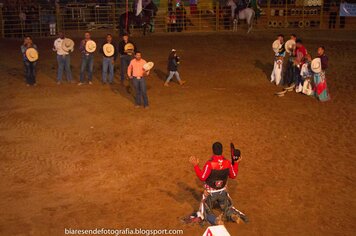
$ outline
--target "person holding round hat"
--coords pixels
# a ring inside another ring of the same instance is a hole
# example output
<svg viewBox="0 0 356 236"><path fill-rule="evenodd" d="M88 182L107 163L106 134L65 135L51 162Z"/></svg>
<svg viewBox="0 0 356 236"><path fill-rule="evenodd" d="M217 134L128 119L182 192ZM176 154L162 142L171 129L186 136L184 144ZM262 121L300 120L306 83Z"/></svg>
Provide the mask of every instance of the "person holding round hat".
<svg viewBox="0 0 356 236"><path fill-rule="evenodd" d="M179 57L178 57L175 49L172 49L169 55L168 62L168 67L169 75L166 80L164 84L164 86L168 87L170 81L173 77L175 75L180 85L186 84L185 83L185 81L182 81L179 74L178 69L179 61Z"/></svg>
<svg viewBox="0 0 356 236"><path fill-rule="evenodd" d="M134 57L135 53L137 50L135 43L130 40L128 34L124 34L121 41L119 43L119 47L120 61L121 79L121 83L123 84L125 79L125 75L127 71L127 69L131 61Z"/></svg>
<svg viewBox="0 0 356 236"><path fill-rule="evenodd" d="M27 86L32 86L36 85L36 67L37 61L39 57L37 47L33 42L31 37L29 36L25 36L24 41L22 46L21 44L21 52L23 56L23 60L25 68L25 74L26 82Z"/></svg>
<svg viewBox="0 0 356 236"><path fill-rule="evenodd" d="M148 102L147 89L145 76L148 76L150 72L149 70L145 70L144 68L147 63L143 58L142 60L142 56L141 52L137 51L136 50L135 57L130 63L127 70L128 77L131 79L135 88L136 93L135 100L136 106L138 109L141 105L141 101L143 97L143 102L144 108L148 108L149 104Z"/></svg>
<svg viewBox="0 0 356 236"><path fill-rule="evenodd" d="M289 55L286 67L286 71L283 83L286 87L287 90L293 90L295 82L294 77L295 71L294 73L295 67L294 63L295 57L295 53L297 36L295 34L292 34L291 33L290 38L285 44L286 53Z"/></svg>
<svg viewBox="0 0 356 236"><path fill-rule="evenodd" d="M296 42L295 58L294 62L295 66L295 71L294 69L295 74L294 76L296 81L295 88L296 92L298 93L302 92L303 88L304 81L300 74L301 73L301 69L305 61L306 56L308 53L305 47L303 46L302 41L301 39L297 39Z"/></svg>
<svg viewBox="0 0 356 236"><path fill-rule="evenodd" d="M54 45L53 49L57 54L58 69L57 76L57 84L60 84L62 80L63 74L64 70L65 71L67 80L68 82L72 82L72 76L70 64L70 53L74 51L74 43L72 39L66 38L63 32L59 32L59 37L54 41Z"/></svg>
<svg viewBox="0 0 356 236"><path fill-rule="evenodd" d="M102 83L106 85L107 79L107 73L109 69L109 83L112 84L114 80L114 65L115 61L117 58L118 52L116 47L113 42L113 39L111 34L107 34L106 39L106 40L102 45L100 50L103 55L103 59L102 76Z"/></svg>
<svg viewBox="0 0 356 236"><path fill-rule="evenodd" d="M283 65L283 61L285 56L284 37L282 34L280 34L276 37L278 38L273 42L272 47L273 50L275 54L274 61L274 67L271 76L271 82L275 82L277 84L275 85L280 85L282 81L282 76L283 68L282 70Z"/></svg>
<svg viewBox="0 0 356 236"><path fill-rule="evenodd" d="M82 57L81 67L80 74L80 81L78 85L83 85L84 83L84 75L86 71L88 75L88 81L89 85L92 85L93 71L94 57L94 53L96 49L96 43L92 40L91 39L91 35L89 32L85 32L84 36L85 38L81 41L80 46L80 50Z"/></svg>
<svg viewBox="0 0 356 236"><path fill-rule="evenodd" d="M314 81L315 87L315 96L321 101L326 101L330 100L330 96L327 88L325 72L328 67L328 58L326 54L325 53L325 48L321 45L318 49L317 54L318 52L318 57L313 60L311 64L311 68L313 72Z"/></svg>

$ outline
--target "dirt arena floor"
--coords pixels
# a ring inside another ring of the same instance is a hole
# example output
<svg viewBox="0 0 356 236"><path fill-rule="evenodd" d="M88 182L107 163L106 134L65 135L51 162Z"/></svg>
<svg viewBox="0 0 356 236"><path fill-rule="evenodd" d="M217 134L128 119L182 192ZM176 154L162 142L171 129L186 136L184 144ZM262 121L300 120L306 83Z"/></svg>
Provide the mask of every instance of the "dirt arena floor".
<svg viewBox="0 0 356 236"><path fill-rule="evenodd" d="M332 100L323 104L312 98L292 92L281 98L273 95L280 89L269 82L273 57L271 45L277 32L255 32L247 36L243 34L189 34L155 35L134 38L145 59L155 62L156 66L148 81L149 110L134 108L132 95L123 87L117 84L111 87L101 85L101 56L96 54L94 85L79 86L65 83L59 86L55 83L56 71L55 53L51 51L53 39L34 40L40 51L40 61L38 65L38 87L26 87L23 78L23 67L19 50L21 41L0 40L0 235L64 235L64 228L80 229L109 228L183 229L186 236L202 235L206 227L183 224L179 219L198 209L202 188L188 160L191 155L199 156L201 167L211 155L211 144L219 139L225 146L225 155L230 159L227 147L232 140L242 151L243 158L237 180L229 180L229 191L237 208L249 215L250 223L243 225L227 223L226 227L233 236L246 235L354 235L356 231L355 143L356 111L356 57L355 32L297 32L304 40L304 44L314 57L317 45L325 45L330 61L328 84ZM171 48L177 49L182 61L180 72L187 84L181 88L175 81L169 88L163 87L168 53ZM79 53L77 48L72 57L74 79L79 80ZM119 66L117 62L116 82L119 78Z"/></svg>

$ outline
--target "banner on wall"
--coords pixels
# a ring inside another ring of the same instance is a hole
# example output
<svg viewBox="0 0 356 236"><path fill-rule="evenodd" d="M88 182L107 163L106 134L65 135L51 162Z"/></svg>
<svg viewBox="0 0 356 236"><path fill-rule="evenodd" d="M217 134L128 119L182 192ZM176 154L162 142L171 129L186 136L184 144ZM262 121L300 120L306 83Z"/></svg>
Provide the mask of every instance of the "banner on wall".
<svg viewBox="0 0 356 236"><path fill-rule="evenodd" d="M356 16L356 5L354 2L353 4L349 3L341 3L340 6L340 16L346 16L344 17L351 16Z"/></svg>

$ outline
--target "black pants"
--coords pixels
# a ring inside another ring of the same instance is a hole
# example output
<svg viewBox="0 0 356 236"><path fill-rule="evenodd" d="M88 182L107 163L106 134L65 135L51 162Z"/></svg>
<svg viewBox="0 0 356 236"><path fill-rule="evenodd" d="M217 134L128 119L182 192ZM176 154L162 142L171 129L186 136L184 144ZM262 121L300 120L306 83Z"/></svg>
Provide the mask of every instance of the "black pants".
<svg viewBox="0 0 356 236"><path fill-rule="evenodd" d="M285 77L283 80L284 82L283 84L289 87L290 86L294 83L295 85L297 81L296 76L296 71L295 73L296 67L293 62L294 58L289 58L288 62L287 63Z"/></svg>
<svg viewBox="0 0 356 236"><path fill-rule="evenodd" d="M36 62L32 62L26 61L24 62L25 70L25 74L26 82L27 84L32 85L36 84L36 71L35 66L36 68Z"/></svg>
<svg viewBox="0 0 356 236"><path fill-rule="evenodd" d="M340 16L340 28L344 28L345 26L345 22L346 18L344 16Z"/></svg>
<svg viewBox="0 0 356 236"><path fill-rule="evenodd" d="M329 29L334 28L335 28L336 22L337 13L335 12L330 12L329 17Z"/></svg>

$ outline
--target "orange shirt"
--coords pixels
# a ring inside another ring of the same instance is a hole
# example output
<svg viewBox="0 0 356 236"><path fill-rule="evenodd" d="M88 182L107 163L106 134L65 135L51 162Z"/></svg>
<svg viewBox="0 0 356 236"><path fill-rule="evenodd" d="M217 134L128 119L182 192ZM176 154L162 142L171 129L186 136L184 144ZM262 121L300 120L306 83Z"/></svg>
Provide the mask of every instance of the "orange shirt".
<svg viewBox="0 0 356 236"><path fill-rule="evenodd" d="M129 67L128 65L128 71L127 71L129 78L130 76L139 77L143 77L145 72L143 68L143 65L147 63L144 59L140 59L139 61L135 59L131 60Z"/></svg>

